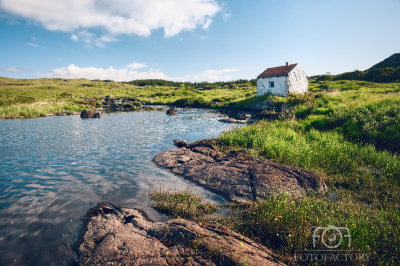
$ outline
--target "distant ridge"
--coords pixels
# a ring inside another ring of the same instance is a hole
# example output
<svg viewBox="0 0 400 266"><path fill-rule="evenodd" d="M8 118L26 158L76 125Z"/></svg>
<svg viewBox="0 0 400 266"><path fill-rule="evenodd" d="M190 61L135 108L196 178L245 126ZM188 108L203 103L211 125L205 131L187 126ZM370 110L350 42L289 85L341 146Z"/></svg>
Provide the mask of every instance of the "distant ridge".
<svg viewBox="0 0 400 266"><path fill-rule="evenodd" d="M394 68L400 67L400 53L396 53L381 62L376 64L369 69L368 70L376 69L385 68L389 67Z"/></svg>

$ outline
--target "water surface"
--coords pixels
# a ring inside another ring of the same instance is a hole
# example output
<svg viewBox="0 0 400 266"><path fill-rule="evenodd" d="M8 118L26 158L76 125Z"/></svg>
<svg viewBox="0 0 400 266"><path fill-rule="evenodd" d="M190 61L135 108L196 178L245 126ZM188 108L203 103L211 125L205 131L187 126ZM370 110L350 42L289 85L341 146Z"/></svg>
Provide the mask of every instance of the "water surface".
<svg viewBox="0 0 400 266"><path fill-rule="evenodd" d="M99 119L82 119L78 116L71 116L16 120L0 120L0 265L58 265L68 254L70 244L80 223L80 217L85 214L88 208L103 200L108 200L127 207L142 208L155 221L166 219L151 209L148 194L150 188L160 185L180 189L189 188L215 202L223 202L221 198L200 188L193 186L163 169L158 168L151 160L157 153L174 148L172 140L178 138L193 141L215 136L233 126L218 121L218 114L199 109L184 109L178 111L178 116L168 116L163 112L122 113L106 115Z"/></svg>

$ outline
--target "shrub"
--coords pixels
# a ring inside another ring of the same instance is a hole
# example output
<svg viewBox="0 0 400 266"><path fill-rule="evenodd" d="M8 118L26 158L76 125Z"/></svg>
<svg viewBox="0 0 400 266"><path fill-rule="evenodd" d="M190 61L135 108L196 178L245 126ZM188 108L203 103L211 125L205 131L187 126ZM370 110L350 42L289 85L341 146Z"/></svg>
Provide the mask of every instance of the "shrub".
<svg viewBox="0 0 400 266"><path fill-rule="evenodd" d="M132 108L135 106L131 105L133 104L127 103L122 106L125 108Z"/></svg>

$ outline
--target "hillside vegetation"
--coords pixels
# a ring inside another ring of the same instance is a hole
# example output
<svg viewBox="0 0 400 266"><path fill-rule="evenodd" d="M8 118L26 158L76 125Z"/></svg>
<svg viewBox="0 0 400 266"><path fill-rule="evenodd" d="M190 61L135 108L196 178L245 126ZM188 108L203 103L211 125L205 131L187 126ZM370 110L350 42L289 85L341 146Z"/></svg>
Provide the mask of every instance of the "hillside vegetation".
<svg viewBox="0 0 400 266"><path fill-rule="evenodd" d="M231 149L243 149L253 155L269 159L275 162L296 166L316 172L324 179L330 191L327 195L309 196L294 200L288 196L269 197L262 202L250 204L236 213L235 217L222 221L234 229L282 252L285 257L292 258L311 247L313 228L332 225L346 227L351 231L351 250L343 246L343 251L351 254L352 250L361 250L370 256L369 262L346 262L351 265L396 265L400 259L400 200L400 158L400 83L383 84L360 81L328 81L310 81L310 92L304 95L291 95L287 97L269 96L276 99L276 104L288 104L292 107L289 115L282 116L280 120L271 121L263 120L249 126L222 134L218 140Z"/></svg>
<svg viewBox="0 0 400 266"><path fill-rule="evenodd" d="M348 72L334 76L329 74L325 75L317 76L319 81L324 80L333 80L337 81L342 80L356 80L373 82L382 83L387 83L400 82L400 52L391 56L383 61L364 71L357 70L352 72Z"/></svg>
<svg viewBox="0 0 400 266"><path fill-rule="evenodd" d="M400 53L395 53L395 54L376 64L368 70L376 69L385 68L391 67L389 68L395 68L400 67Z"/></svg>

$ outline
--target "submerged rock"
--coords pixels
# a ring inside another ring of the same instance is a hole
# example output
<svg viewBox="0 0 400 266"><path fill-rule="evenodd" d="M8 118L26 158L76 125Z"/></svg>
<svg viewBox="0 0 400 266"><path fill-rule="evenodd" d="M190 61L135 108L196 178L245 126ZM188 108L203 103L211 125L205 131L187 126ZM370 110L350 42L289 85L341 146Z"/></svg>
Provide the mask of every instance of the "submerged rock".
<svg viewBox="0 0 400 266"><path fill-rule="evenodd" d="M96 111L87 110L83 110L81 113L81 118L100 118L100 112Z"/></svg>
<svg viewBox="0 0 400 266"><path fill-rule="evenodd" d="M228 154L224 154L217 151L211 140L205 140L191 144L186 148L175 149L163 152L154 157L153 161L160 166L169 169L174 173L183 177L221 196L230 201L237 202L244 202L254 200L259 200L271 194L286 193L295 197L299 197L305 194L321 193L327 190L326 185L316 173L292 166L275 163L269 160L265 160L247 155L243 152L234 151Z"/></svg>
<svg viewBox="0 0 400 266"><path fill-rule="evenodd" d="M261 245L214 222L209 222L202 227L195 223L182 219L176 219L165 222L151 222L141 211L121 207L109 202L99 202L95 207L91 208L83 218L83 224L80 229L77 239L72 246L77 255L75 259L71 258L64 265L160 265L264 265L284 265L273 252Z"/></svg>
<svg viewBox="0 0 400 266"><path fill-rule="evenodd" d="M177 115L177 109L176 111L175 107L171 107L171 108L167 110L166 114L169 115Z"/></svg>

